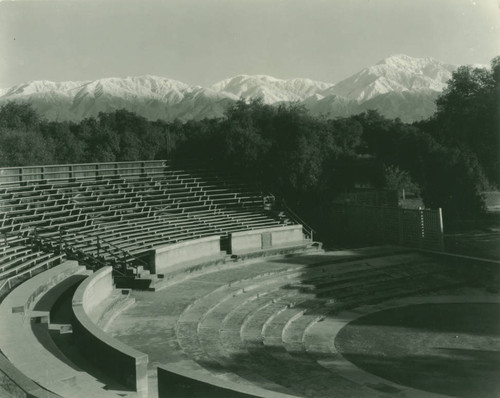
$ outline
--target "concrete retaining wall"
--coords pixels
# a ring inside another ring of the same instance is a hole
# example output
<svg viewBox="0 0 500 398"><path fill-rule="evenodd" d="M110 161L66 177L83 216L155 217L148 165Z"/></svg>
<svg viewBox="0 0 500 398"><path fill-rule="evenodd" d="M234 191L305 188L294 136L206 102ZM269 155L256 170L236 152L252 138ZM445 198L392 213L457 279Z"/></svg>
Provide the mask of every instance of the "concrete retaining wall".
<svg viewBox="0 0 500 398"><path fill-rule="evenodd" d="M86 280L83 292L82 305L87 314L91 312L106 298L113 292L113 288L112 267L106 267L96 272ZM73 304L75 304L75 296L73 299Z"/></svg>
<svg viewBox="0 0 500 398"><path fill-rule="evenodd" d="M76 291L73 297L72 307L74 316L73 331L76 342L80 348L82 353L98 367L121 383L137 392L140 397L147 397L148 393L147 367L148 361L148 356L111 337L96 325L90 318L87 311L94 308L111 293L113 288L111 275L112 267L105 267L96 272L81 284Z"/></svg>
<svg viewBox="0 0 500 398"><path fill-rule="evenodd" d="M86 272L84 267L79 267L76 261L67 261L33 277L17 287L8 295L0 305L0 349L12 366L8 367L0 363L0 382L5 390L12 392L14 396L23 396L23 390L27 397L41 397L48 398L56 396L78 398L86 398L91 396L110 397L115 395L103 389L103 385L93 377L82 371L78 371L55 355L40 339L40 330L47 332L49 314L48 310L40 311L34 309L53 288L73 277L85 277Z"/></svg>
<svg viewBox="0 0 500 398"><path fill-rule="evenodd" d="M277 246L286 245L292 243L303 242L304 238L302 230L302 225L293 225L277 228L271 229L272 241L272 247Z"/></svg>
<svg viewBox="0 0 500 398"><path fill-rule="evenodd" d="M290 225L288 226L253 230L231 233L230 236L230 250L232 254L245 253L273 248L277 247L292 246L295 244L304 242L304 238L302 230L302 225Z"/></svg>
<svg viewBox="0 0 500 398"><path fill-rule="evenodd" d="M163 246L153 249L150 253L150 260L151 272L157 274L165 274L173 272L183 268L183 266L191 262L205 258L207 259L216 256L220 256L221 252L220 245L220 236L210 236Z"/></svg>
<svg viewBox="0 0 500 398"><path fill-rule="evenodd" d="M262 398L299 398L295 396L266 390L257 386L245 386L232 382L225 381L216 377L202 375L197 372L184 370L172 365L162 365L157 368L158 376L158 397L161 398Z"/></svg>

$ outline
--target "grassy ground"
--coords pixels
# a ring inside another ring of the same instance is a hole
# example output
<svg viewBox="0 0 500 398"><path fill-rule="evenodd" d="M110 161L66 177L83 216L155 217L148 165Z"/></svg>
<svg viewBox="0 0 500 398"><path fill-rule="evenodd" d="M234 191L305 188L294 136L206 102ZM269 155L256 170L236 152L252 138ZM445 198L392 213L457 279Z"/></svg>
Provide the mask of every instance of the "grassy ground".
<svg viewBox="0 0 500 398"><path fill-rule="evenodd" d="M445 249L450 252L488 259L500 260L500 216L492 213L487 218L473 222L465 223L456 231L449 233L445 233Z"/></svg>
<svg viewBox="0 0 500 398"><path fill-rule="evenodd" d="M462 223L454 228L453 232L445 233L445 249L450 252L460 254L476 257L500 260L500 193L494 192L485 193L486 199L486 204L490 213L482 219ZM424 206L421 198L410 198L400 201L399 205L404 208L415 209Z"/></svg>
<svg viewBox="0 0 500 398"><path fill-rule="evenodd" d="M500 260L500 193L496 192L485 192L486 205L490 213L484 219L465 222L454 228L456 231L445 233L445 249L450 252L460 254L476 257ZM419 198L409 198L405 200L400 200L400 206L404 208L415 208L424 207L422 200Z"/></svg>
<svg viewBox="0 0 500 398"><path fill-rule="evenodd" d="M491 398L500 396L500 322L498 315L500 311L500 304L480 304L462 303L458 304L432 304L412 305L373 313L350 323L340 331L336 339L336 347L349 360L364 370L397 383L425 391L465 398Z"/></svg>
<svg viewBox="0 0 500 398"><path fill-rule="evenodd" d="M494 232L472 231L466 231L460 233L450 234L445 236L445 247L447 251L454 253L489 259L500 260L500 231Z"/></svg>

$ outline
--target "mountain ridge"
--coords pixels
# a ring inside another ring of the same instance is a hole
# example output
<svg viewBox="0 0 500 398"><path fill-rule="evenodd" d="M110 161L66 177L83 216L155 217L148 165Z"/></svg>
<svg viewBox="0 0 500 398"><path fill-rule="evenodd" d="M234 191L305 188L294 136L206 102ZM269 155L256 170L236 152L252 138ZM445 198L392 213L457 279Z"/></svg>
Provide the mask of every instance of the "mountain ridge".
<svg viewBox="0 0 500 398"><path fill-rule="evenodd" d="M147 75L118 78L114 77L84 81L53 82L45 80L26 82L0 91L0 105L10 100L30 102L36 110L49 120L68 120L77 121L87 117L97 116L99 112L106 112L124 108L152 120L161 119L169 121L176 119L183 121L222 116L225 109L240 98L247 100L261 98L265 104L281 104L291 102L302 104L313 114L329 117L342 117L374 108L387 117L398 117L404 121L410 122L431 116L435 111L434 101L446 85L456 67L430 58L414 58L401 53L386 58L335 84L306 78L282 79L266 75L239 75L219 81L208 87L187 84L177 80L153 75Z"/></svg>

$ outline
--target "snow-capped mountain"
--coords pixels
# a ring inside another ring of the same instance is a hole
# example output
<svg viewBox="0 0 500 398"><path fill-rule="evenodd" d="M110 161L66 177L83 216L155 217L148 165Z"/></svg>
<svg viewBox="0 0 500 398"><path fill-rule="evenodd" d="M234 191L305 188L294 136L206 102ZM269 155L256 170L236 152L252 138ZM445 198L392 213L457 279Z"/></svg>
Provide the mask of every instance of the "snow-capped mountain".
<svg viewBox="0 0 500 398"><path fill-rule="evenodd" d="M3 95L8 96L13 99L19 97L24 98L28 96L42 96L52 94L56 96L59 95L69 97L74 96L77 91L74 91L88 82L73 81L63 82L55 82L44 80L41 81L34 81L14 86L4 91Z"/></svg>
<svg viewBox="0 0 500 398"><path fill-rule="evenodd" d="M241 75L221 81L208 88L191 85L171 79L153 76L146 76L119 78L106 78L93 81L65 82L35 81L0 90L0 105L9 101L29 101L37 111L49 120L70 120L77 121L87 117L97 116L99 112L108 112L124 108L152 120L161 119L169 121L220 117L228 107L240 98L248 99L261 98L268 104L300 102L314 114L329 117L343 117L370 109L375 109L385 116L393 118L398 117L407 122L418 120L431 116L435 111L435 100L445 87L455 67L429 58L414 58L404 55L395 55L367 68L336 84L301 78L285 80L263 75Z"/></svg>
<svg viewBox="0 0 500 398"><path fill-rule="evenodd" d="M320 93L333 85L333 84L313 80L304 78L299 78L284 80L264 75L258 75L252 76L244 75L240 75L216 83L211 88L217 92L233 94L239 98L252 99L260 97L264 103L271 104L282 102L301 101L315 94Z"/></svg>
<svg viewBox="0 0 500 398"><path fill-rule="evenodd" d="M444 89L457 66L442 63L431 58L413 58L406 55L396 55L387 58L322 91L316 102L311 98L303 102L313 114L320 114L328 117L343 116L357 113L372 109L378 110L382 115L391 118L397 117L406 122L410 122L430 117L436 110L435 100Z"/></svg>
<svg viewBox="0 0 500 398"><path fill-rule="evenodd" d="M227 106L239 98L226 94L221 94L209 89L198 86L193 86L171 79L153 76L141 76L121 78L106 78L93 81L56 83L48 81L36 81L15 86L7 90L4 95L0 97L0 104L10 100L31 102L34 108L50 120L71 120L76 121L88 117L97 116L99 112L109 112L120 109L127 109L152 120L160 119L173 120L177 118L184 120L222 115Z"/></svg>
<svg viewBox="0 0 500 398"><path fill-rule="evenodd" d="M441 92L446 86L447 81L451 78L452 73L456 68L456 66L445 64L430 58L414 58L404 55L396 55L386 58L375 65L364 69L350 77L336 84L324 93L323 95L334 94L361 102L369 100L379 95L391 92L413 92L430 91Z"/></svg>

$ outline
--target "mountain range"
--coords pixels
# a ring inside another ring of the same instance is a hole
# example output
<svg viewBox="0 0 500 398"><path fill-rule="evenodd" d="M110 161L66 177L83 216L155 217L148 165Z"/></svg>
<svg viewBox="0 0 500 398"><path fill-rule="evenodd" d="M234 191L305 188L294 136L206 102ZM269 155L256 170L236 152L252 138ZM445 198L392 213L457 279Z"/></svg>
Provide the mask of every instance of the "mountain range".
<svg viewBox="0 0 500 398"><path fill-rule="evenodd" d="M313 114L328 117L342 117L373 109L390 118L398 117L406 123L430 117L435 111L435 100L444 89L456 66L443 63L431 58L415 58L404 55L396 55L387 58L335 84L303 78L280 79L264 75L241 75L226 79L207 87L195 86L171 79L149 75L136 77L116 78L107 78L91 81L69 81L65 82L33 81L0 90L0 105L10 101L30 102L41 115L50 120L67 120L78 121L87 117L97 116L100 111L108 112L124 108L152 120L162 119L169 121L220 117L228 107L240 98L249 99L260 98L267 104L280 104L290 102L302 104Z"/></svg>

